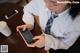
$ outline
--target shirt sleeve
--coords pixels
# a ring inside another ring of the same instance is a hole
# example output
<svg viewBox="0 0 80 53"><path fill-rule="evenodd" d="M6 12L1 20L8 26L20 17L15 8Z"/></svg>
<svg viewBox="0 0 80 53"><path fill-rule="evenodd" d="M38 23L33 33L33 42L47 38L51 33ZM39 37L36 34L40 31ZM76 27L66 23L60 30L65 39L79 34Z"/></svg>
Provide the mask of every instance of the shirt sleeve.
<svg viewBox="0 0 80 53"><path fill-rule="evenodd" d="M25 6L24 7L23 12L24 12L22 20L25 22L23 23L34 25L34 16L32 15L38 15L36 4L36 1L35 3L36 0L32 0L30 3Z"/></svg>
<svg viewBox="0 0 80 53"><path fill-rule="evenodd" d="M55 49L53 50L60 49L67 49L68 47L68 45L61 41L62 40L57 39L50 35L46 34L45 35L45 50L49 50L51 48Z"/></svg>
<svg viewBox="0 0 80 53"><path fill-rule="evenodd" d="M74 29L70 31L65 34L62 35L65 35L64 39L61 40L53 37L54 36L49 35L44 33L45 37L45 50L47 50L51 48L56 49L54 50L59 49L67 49L71 47L76 41L80 35L80 19L76 19L74 22L74 23L70 29ZM80 17L79 16L79 18L80 18ZM74 26L74 27L73 28L73 26Z"/></svg>
<svg viewBox="0 0 80 53"><path fill-rule="evenodd" d="M66 38L67 39L60 40L56 38L53 37L53 36L46 34L45 35L45 50L49 50L51 48L56 49L54 50L59 49L67 49L73 45L79 36L79 33L74 32L76 33L73 32L69 34L67 34L71 36Z"/></svg>

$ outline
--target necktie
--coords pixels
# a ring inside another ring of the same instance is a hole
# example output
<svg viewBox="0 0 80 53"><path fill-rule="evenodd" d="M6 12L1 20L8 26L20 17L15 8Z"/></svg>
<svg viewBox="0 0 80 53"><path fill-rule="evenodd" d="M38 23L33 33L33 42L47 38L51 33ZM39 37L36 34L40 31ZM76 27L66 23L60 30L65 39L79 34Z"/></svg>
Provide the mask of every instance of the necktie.
<svg viewBox="0 0 80 53"><path fill-rule="evenodd" d="M47 22L45 29L45 33L47 34L51 34L50 31L51 27L53 23L53 21L57 16L54 15L54 17L51 11L51 15Z"/></svg>

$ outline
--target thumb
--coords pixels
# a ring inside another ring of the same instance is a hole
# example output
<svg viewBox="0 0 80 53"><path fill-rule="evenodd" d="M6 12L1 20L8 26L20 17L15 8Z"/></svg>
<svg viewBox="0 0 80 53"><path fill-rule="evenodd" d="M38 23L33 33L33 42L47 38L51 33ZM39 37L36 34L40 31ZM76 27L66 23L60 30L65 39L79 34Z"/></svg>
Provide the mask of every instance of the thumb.
<svg viewBox="0 0 80 53"><path fill-rule="evenodd" d="M25 31L27 27L23 27L23 29L21 30Z"/></svg>
<svg viewBox="0 0 80 53"><path fill-rule="evenodd" d="M33 40L40 39L40 36L35 36L33 39Z"/></svg>

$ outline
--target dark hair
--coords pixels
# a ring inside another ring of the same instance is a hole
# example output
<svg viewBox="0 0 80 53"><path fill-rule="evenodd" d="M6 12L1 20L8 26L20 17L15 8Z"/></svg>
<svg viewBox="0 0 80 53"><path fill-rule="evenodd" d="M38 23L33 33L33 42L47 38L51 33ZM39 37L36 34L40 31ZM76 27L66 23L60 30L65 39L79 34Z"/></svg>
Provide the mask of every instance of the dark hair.
<svg viewBox="0 0 80 53"><path fill-rule="evenodd" d="M69 13L72 17L72 19L75 19L78 14L79 14L80 10L80 4L80 0L71 0L74 1L78 1L79 3L77 4L71 4L71 7Z"/></svg>

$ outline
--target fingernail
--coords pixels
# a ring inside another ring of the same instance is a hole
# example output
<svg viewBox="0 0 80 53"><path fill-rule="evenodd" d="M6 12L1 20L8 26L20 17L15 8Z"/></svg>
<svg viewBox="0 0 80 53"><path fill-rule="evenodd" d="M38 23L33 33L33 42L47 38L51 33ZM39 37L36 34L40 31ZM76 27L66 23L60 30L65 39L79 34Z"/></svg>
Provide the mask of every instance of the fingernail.
<svg viewBox="0 0 80 53"><path fill-rule="evenodd" d="M27 29L24 28L21 30L25 31Z"/></svg>

